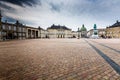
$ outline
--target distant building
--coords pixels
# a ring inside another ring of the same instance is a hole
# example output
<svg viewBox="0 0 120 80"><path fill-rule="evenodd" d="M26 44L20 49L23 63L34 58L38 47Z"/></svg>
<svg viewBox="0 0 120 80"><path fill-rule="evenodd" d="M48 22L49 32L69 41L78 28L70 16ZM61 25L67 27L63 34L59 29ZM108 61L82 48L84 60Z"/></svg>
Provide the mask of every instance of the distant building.
<svg viewBox="0 0 120 80"><path fill-rule="evenodd" d="M70 38L71 36L71 31L72 33L71 29L70 29L65 26L55 25L53 24L51 27L47 28L49 38Z"/></svg>
<svg viewBox="0 0 120 80"><path fill-rule="evenodd" d="M106 29L104 28L100 29L98 29L98 36L101 38L106 38Z"/></svg>
<svg viewBox="0 0 120 80"><path fill-rule="evenodd" d="M81 32L77 31L72 31L72 38L81 38Z"/></svg>
<svg viewBox="0 0 120 80"><path fill-rule="evenodd" d="M65 26L58 25L54 25L54 24L50 27L47 28L47 30L44 30L44 29L40 27L36 28L35 27L27 26L22 24L18 21L17 20L15 24L13 23L11 23L7 22L7 20L4 22L2 22L2 16L0 12L0 41L6 40L17 39L29 39L44 38L79 38L77 37L81 38L81 36L84 37L86 37L86 31L87 31L85 27L84 26L83 24L82 28L78 31L73 31Z"/></svg>
<svg viewBox="0 0 120 80"><path fill-rule="evenodd" d="M48 31L40 27L38 27L39 31L40 38L49 38L48 33Z"/></svg>
<svg viewBox="0 0 120 80"><path fill-rule="evenodd" d="M93 34L93 29L89 29L91 30L87 31L87 37L90 38Z"/></svg>
<svg viewBox="0 0 120 80"><path fill-rule="evenodd" d="M81 38L86 38L87 36L87 30L85 26L83 25L85 24L83 24L80 30L81 34Z"/></svg>
<svg viewBox="0 0 120 80"><path fill-rule="evenodd" d="M115 21L117 22L111 26L107 27L106 30L106 37L109 38L120 38L120 22L119 21Z"/></svg>
<svg viewBox="0 0 120 80"><path fill-rule="evenodd" d="M102 28L104 29L96 29L98 30L98 34L99 38L105 38L106 36L106 29ZM92 36L94 31L93 30L94 29L89 30L87 33L87 37L91 38L90 37Z"/></svg>

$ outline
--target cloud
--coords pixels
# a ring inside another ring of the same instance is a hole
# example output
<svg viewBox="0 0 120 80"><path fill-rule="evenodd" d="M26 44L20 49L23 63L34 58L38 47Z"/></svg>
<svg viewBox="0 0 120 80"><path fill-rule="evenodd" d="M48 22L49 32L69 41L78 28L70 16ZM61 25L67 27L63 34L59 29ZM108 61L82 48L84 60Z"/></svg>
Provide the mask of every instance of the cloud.
<svg viewBox="0 0 120 80"><path fill-rule="evenodd" d="M3 15L6 17L11 18L16 20L20 20L23 23L27 25L36 26L34 27L42 26L40 27L46 28L52 25L52 24L56 24L65 25L74 30L77 30L77 28L82 26L84 23L88 30L92 28L95 23L97 24L99 28L104 28L109 25L111 24L118 19L119 19L119 15L120 11L119 9L120 5L119 6L120 0L84 0L26 0L26 1L21 0L21 1L18 5L18 2L11 2L8 0L4 1L2 1L0 2L2 5L0 6L2 10ZM31 6L26 3L30 3L36 6ZM7 7L3 7L3 5L5 6ZM8 7L10 8L5 8Z"/></svg>
<svg viewBox="0 0 120 80"><path fill-rule="evenodd" d="M0 0L3 1L7 2L21 6L23 6L23 4L25 4L31 6L32 6L32 5L37 3L36 0Z"/></svg>

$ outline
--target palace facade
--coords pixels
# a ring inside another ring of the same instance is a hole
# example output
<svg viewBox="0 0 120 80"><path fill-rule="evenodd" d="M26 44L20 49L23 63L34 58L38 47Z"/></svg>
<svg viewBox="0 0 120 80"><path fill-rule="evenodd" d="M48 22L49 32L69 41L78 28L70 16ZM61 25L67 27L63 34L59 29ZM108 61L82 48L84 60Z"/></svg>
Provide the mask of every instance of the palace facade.
<svg viewBox="0 0 120 80"><path fill-rule="evenodd" d="M4 22L2 22L2 16L0 12L0 41L6 40L17 39L28 39L43 38L44 37L45 38L47 34L46 35L47 32L43 29L39 27L37 28L32 27L21 24L19 21L18 22L17 20L15 24L11 23L8 23L7 20Z"/></svg>
<svg viewBox="0 0 120 80"><path fill-rule="evenodd" d="M1 21L2 17L1 15L0 17L0 40L4 40L15 39L25 39L26 37L26 27L24 27L21 23L20 24L17 20L15 24L8 23L7 21L3 22Z"/></svg>
<svg viewBox="0 0 120 80"><path fill-rule="evenodd" d="M40 36L40 34L38 28L30 27L31 26L26 26L26 38L29 39L33 39L41 37Z"/></svg>
<svg viewBox="0 0 120 80"><path fill-rule="evenodd" d="M49 38L71 38L72 37L71 32L72 32L71 29L70 29L65 26L55 25L53 24L52 26L47 28Z"/></svg>
<svg viewBox="0 0 120 80"><path fill-rule="evenodd" d="M17 20L15 24L11 23L8 23L7 20L4 22L2 22L2 17L0 14L0 41L6 40L17 39L29 39L44 38L69 38L73 37L72 34L72 33L71 29L70 29L65 26L55 25L50 26L52 27L47 28L47 30L44 30L44 29L40 27L36 28L35 27L27 26L22 24L18 21Z"/></svg>
<svg viewBox="0 0 120 80"><path fill-rule="evenodd" d="M115 21L117 22L111 26L107 27L106 30L106 37L109 38L120 38L120 22L119 21Z"/></svg>
<svg viewBox="0 0 120 80"><path fill-rule="evenodd" d="M17 23L11 23L7 22L7 20L4 22L2 22L2 16L0 12L0 41L6 40L17 39L29 39L44 38L81 38L81 36L84 37L86 37L86 32L87 30L84 26L80 29L82 30L77 31L73 31L67 27L66 26L56 25L53 24L52 26L47 28L47 30L42 29L44 28L39 27L37 28L29 26L24 25L18 21L15 22Z"/></svg>

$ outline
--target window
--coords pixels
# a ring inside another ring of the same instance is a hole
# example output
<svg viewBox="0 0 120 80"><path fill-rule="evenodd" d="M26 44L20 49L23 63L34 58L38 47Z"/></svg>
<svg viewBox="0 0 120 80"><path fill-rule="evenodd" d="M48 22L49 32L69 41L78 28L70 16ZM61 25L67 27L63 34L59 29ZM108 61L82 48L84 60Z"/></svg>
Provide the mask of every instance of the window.
<svg viewBox="0 0 120 80"><path fill-rule="evenodd" d="M1 33L5 36L6 34L6 32Z"/></svg>
<svg viewBox="0 0 120 80"><path fill-rule="evenodd" d="M26 32L23 30L25 30L23 27L22 32Z"/></svg>
<svg viewBox="0 0 120 80"><path fill-rule="evenodd" d="M11 26L8 26L8 30L11 30Z"/></svg>
<svg viewBox="0 0 120 80"><path fill-rule="evenodd" d="M19 27L19 32L21 32L21 27Z"/></svg>
<svg viewBox="0 0 120 80"><path fill-rule="evenodd" d="M21 36L21 33L19 33L19 36Z"/></svg>
<svg viewBox="0 0 120 80"><path fill-rule="evenodd" d="M25 33L23 33L23 36L25 36Z"/></svg>
<svg viewBox="0 0 120 80"><path fill-rule="evenodd" d="M2 29L5 29L5 25L2 25Z"/></svg>
<svg viewBox="0 0 120 80"><path fill-rule="evenodd" d="M23 32L25 32L25 28L23 28Z"/></svg>
<svg viewBox="0 0 120 80"><path fill-rule="evenodd" d="M14 26L14 31L16 31L16 26Z"/></svg>

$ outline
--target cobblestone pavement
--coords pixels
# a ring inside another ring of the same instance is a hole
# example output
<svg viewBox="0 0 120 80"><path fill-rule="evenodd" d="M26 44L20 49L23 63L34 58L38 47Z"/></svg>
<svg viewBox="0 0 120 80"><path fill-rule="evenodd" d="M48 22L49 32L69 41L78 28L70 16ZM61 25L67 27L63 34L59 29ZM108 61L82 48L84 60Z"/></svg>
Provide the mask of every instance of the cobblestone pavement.
<svg viewBox="0 0 120 80"><path fill-rule="evenodd" d="M119 46L120 42L120 39L102 39L94 40L94 39L91 41L97 41L95 42L103 44L112 48L114 48L118 50L120 50L120 44Z"/></svg>
<svg viewBox="0 0 120 80"><path fill-rule="evenodd" d="M94 48L90 45L91 44L101 51L102 52L117 64L120 65L120 54L114 50L112 50L109 48L101 45L99 44L103 44L119 51L120 49L120 40L118 39L33 39L31 40L9 41L7 42L0 42L0 80L120 80L120 76L118 72L111 66L109 62L108 62L100 55L98 53ZM87 42L91 43L89 44L87 43Z"/></svg>

